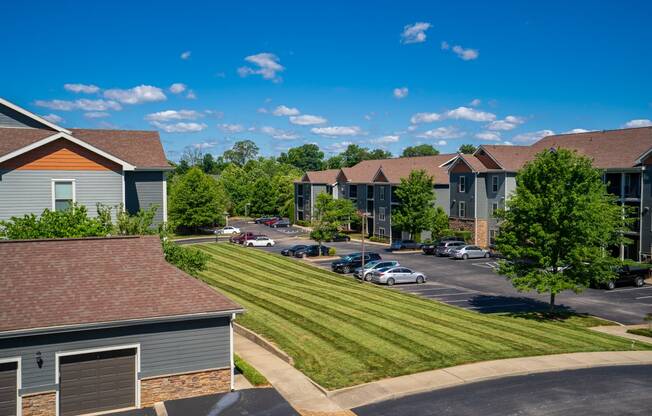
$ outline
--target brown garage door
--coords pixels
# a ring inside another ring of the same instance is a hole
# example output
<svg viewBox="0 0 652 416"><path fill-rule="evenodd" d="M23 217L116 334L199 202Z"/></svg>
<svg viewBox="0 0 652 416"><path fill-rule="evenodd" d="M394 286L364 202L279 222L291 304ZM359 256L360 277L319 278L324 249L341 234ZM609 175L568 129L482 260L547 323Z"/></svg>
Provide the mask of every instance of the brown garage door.
<svg viewBox="0 0 652 416"><path fill-rule="evenodd" d="M64 416L98 412L135 406L136 384L135 386L136 354L136 349L119 350L91 353L60 357L60 415Z"/></svg>
<svg viewBox="0 0 652 416"><path fill-rule="evenodd" d="M12 362L10 363L0 363L0 415L15 416L17 411L17 362Z"/></svg>

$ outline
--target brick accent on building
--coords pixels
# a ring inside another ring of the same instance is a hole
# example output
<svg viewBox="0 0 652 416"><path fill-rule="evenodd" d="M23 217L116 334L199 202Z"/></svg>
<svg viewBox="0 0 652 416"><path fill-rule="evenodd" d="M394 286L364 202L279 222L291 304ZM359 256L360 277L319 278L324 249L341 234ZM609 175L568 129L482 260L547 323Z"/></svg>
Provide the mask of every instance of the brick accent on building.
<svg viewBox="0 0 652 416"><path fill-rule="evenodd" d="M471 233L475 233L475 220L471 218L465 218L449 217L449 228L452 230L466 231L470 231Z"/></svg>
<svg viewBox="0 0 652 416"><path fill-rule="evenodd" d="M56 392L47 392L45 393L41 393L30 395L26 395L22 396L22 416L54 416L56 413Z"/></svg>
<svg viewBox="0 0 652 416"><path fill-rule="evenodd" d="M476 234L474 237L474 244L481 247L486 248L489 246L488 227L488 221L484 219L476 219Z"/></svg>
<svg viewBox="0 0 652 416"><path fill-rule="evenodd" d="M488 234L488 221L483 219L461 218L451 217L449 220L449 228L452 230L469 231L473 234L471 238L474 244L484 248L489 247Z"/></svg>
<svg viewBox="0 0 652 416"><path fill-rule="evenodd" d="M179 399L211 394L225 392L230 390L230 369L221 369L219 370L210 370L184 374L172 375L141 380L141 407L146 407L153 406L154 402Z"/></svg>

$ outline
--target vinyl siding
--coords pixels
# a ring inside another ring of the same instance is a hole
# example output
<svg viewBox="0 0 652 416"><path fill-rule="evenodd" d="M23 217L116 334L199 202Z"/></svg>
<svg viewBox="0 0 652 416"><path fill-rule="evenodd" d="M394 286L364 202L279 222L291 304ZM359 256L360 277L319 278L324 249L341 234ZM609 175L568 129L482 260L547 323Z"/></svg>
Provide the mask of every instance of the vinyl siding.
<svg viewBox="0 0 652 416"><path fill-rule="evenodd" d="M22 356L22 394L55 390L55 353L85 349L132 344L140 344L141 364L140 379L168 374L182 373L217 368L225 368L230 366L229 318L214 318L194 321L163 323L100 330L84 331L0 340L0 358ZM41 352L43 361L42 369L37 366L35 356L36 352Z"/></svg>
<svg viewBox="0 0 652 416"><path fill-rule="evenodd" d="M390 225L391 223L390 218L391 214L390 209L390 201L391 197L390 186L389 184L378 184L374 186L374 229L373 231L374 235L379 235L379 229L384 228L385 232L385 236L389 237L391 233ZM382 221L379 214L380 208L384 208L385 214L385 220ZM385 196L384 200L380 200L381 188L384 188Z"/></svg>
<svg viewBox="0 0 652 416"><path fill-rule="evenodd" d="M640 249L642 254L648 256L652 255L652 170L650 170L651 166L646 166L646 170L642 171L643 177L642 200L641 222Z"/></svg>
<svg viewBox="0 0 652 416"><path fill-rule="evenodd" d="M138 212L139 209L149 209L153 204L157 206L156 214L154 220L155 224L163 222L163 178L164 172L160 171L149 171L145 172L125 172L125 202L127 211L132 214Z"/></svg>
<svg viewBox="0 0 652 416"><path fill-rule="evenodd" d="M450 190L448 185L435 185L435 190L436 199L435 206L442 207L446 214L446 215L450 215Z"/></svg>
<svg viewBox="0 0 652 416"><path fill-rule="evenodd" d="M3 105L0 105L0 127L19 128L33 128L48 129L50 128L22 114ZM53 131L53 135L57 132Z"/></svg>
<svg viewBox="0 0 652 416"><path fill-rule="evenodd" d="M488 204L486 184L486 177L483 175L477 175L476 178L476 183L474 184L477 189L477 195L474 197L477 199L475 209L477 209L475 216L480 219L488 219ZM470 202L473 203L473 201Z"/></svg>
<svg viewBox="0 0 652 416"><path fill-rule="evenodd" d="M122 174L111 171L46 171L6 170L0 172L0 220L6 220L13 216L21 216L32 213L39 215L46 209L52 209L52 179L75 179L76 202L87 207L90 216L97 215L96 203L111 206L116 206L122 203Z"/></svg>
<svg viewBox="0 0 652 416"><path fill-rule="evenodd" d="M497 220L493 215L493 204L496 203L499 209L504 209L505 205L505 188L506 182L505 173L494 173L490 174L487 174L486 181L487 209L487 217L489 220L489 229L497 229ZM493 178L497 178L498 182L498 188L496 192L493 191Z"/></svg>
<svg viewBox="0 0 652 416"><path fill-rule="evenodd" d="M475 218L474 206L475 186L474 180L476 175L472 173L455 173L451 172L450 177L450 217L458 217L458 208L460 200L466 202L466 216L463 218L471 219ZM466 188L465 192L459 192L459 181L462 176L466 178Z"/></svg>

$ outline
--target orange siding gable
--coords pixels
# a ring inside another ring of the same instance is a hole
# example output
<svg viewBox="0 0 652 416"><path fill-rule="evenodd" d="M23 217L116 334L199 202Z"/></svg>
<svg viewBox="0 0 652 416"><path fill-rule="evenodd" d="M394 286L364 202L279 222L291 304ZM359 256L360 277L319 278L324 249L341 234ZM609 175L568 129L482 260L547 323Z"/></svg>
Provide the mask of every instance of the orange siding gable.
<svg viewBox="0 0 652 416"><path fill-rule="evenodd" d="M106 171L110 170L120 172L121 166L76 144L64 139L60 139L47 144L0 164L0 169L13 170L61 170L84 171Z"/></svg>

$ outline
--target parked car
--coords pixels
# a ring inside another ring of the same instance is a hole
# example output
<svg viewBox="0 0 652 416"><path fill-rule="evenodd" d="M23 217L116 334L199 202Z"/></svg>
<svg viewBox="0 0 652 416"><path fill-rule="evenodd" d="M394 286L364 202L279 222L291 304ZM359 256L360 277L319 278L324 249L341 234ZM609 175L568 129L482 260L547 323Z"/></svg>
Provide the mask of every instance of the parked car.
<svg viewBox="0 0 652 416"><path fill-rule="evenodd" d="M281 220L281 218L277 217L274 217L262 223L268 226L270 226L277 222Z"/></svg>
<svg viewBox="0 0 652 416"><path fill-rule="evenodd" d="M273 228L286 228L291 226L290 221L286 219L282 219L278 221L271 224L270 226Z"/></svg>
<svg viewBox="0 0 652 416"><path fill-rule="evenodd" d="M426 278L424 274L419 272L414 271L405 267L399 267L394 267L382 268L374 271L372 275L372 279L373 283L386 284L390 287L396 283L416 283L420 284L425 282Z"/></svg>
<svg viewBox="0 0 652 416"><path fill-rule="evenodd" d="M338 260L332 262L331 267L332 270L338 273L350 273L357 268L362 266L362 259L363 261L362 253L353 253L348 255L343 256ZM377 253L373 252L365 252L364 259L365 264L375 260L382 260L381 256Z"/></svg>
<svg viewBox="0 0 652 416"><path fill-rule="evenodd" d="M259 224L261 224L265 222L266 221L268 221L274 217L260 217L255 219L254 218L254 223Z"/></svg>
<svg viewBox="0 0 652 416"><path fill-rule="evenodd" d="M308 246L304 245L295 245L291 247L283 250L282 249L281 254L284 256L294 256L297 251L305 249Z"/></svg>
<svg viewBox="0 0 652 416"><path fill-rule="evenodd" d="M239 228L231 226L226 226L222 228L215 230L216 235L217 234L225 234L223 235L230 234L240 234L241 232Z"/></svg>
<svg viewBox="0 0 652 416"><path fill-rule="evenodd" d="M450 256L456 259L463 259L465 260L471 258L487 258L491 256L488 250L480 248L481 247L470 245L464 245L450 250Z"/></svg>
<svg viewBox="0 0 652 416"><path fill-rule="evenodd" d="M275 241L270 238L265 236L257 236L250 239L248 239L244 241L244 245L250 247L271 247L275 245Z"/></svg>
<svg viewBox="0 0 652 416"><path fill-rule="evenodd" d="M413 240L394 240L390 246L390 250L416 250L421 249L422 245Z"/></svg>
<svg viewBox="0 0 652 416"><path fill-rule="evenodd" d="M295 257L302 258L311 257L315 257L319 256L320 250L320 245L309 245L304 247L306 248L296 250L294 254ZM321 256L328 256L330 248L322 245L321 248Z"/></svg>
<svg viewBox="0 0 652 416"><path fill-rule="evenodd" d="M346 242L350 241L351 237L347 235L342 233L339 233L332 238L325 241L332 242Z"/></svg>
<svg viewBox="0 0 652 416"><path fill-rule="evenodd" d="M606 288L604 289L612 290L619 286L632 285L636 287L641 287L645 285L645 280L650 276L650 272L649 268L624 265L616 268L617 275L616 279L608 282L595 282L591 285L595 287Z"/></svg>
<svg viewBox="0 0 652 416"><path fill-rule="evenodd" d="M245 240L250 239L255 239L253 238L257 236L261 236L263 235L259 235L252 232L243 232L239 234L231 236L229 240L230 242L239 244L243 244Z"/></svg>
<svg viewBox="0 0 652 416"><path fill-rule="evenodd" d="M375 260L365 264L364 274L361 267L356 268L354 272L354 276L359 279L362 279L366 281L371 281L371 276L374 271L382 268L391 267L396 267L401 265L398 261L390 260Z"/></svg>
<svg viewBox="0 0 652 416"><path fill-rule="evenodd" d="M424 244L422 247L424 254L431 255L436 254L436 250L438 246L442 245L444 243L454 242L462 244L464 244L464 240L458 240L457 237L451 237L455 239L441 239L428 244Z"/></svg>
<svg viewBox="0 0 652 416"><path fill-rule="evenodd" d="M448 241L440 243L435 250L435 255L439 257L450 256L451 251L466 245L466 243L462 241Z"/></svg>

